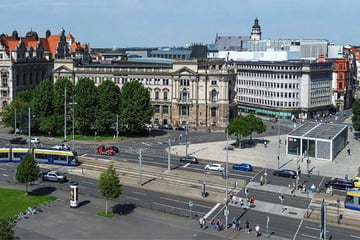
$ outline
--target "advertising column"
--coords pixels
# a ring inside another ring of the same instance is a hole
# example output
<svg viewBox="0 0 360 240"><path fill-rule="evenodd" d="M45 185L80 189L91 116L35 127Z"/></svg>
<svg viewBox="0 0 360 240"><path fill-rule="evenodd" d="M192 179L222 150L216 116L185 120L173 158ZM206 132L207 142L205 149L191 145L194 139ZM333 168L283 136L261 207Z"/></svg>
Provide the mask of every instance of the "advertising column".
<svg viewBox="0 0 360 240"><path fill-rule="evenodd" d="M79 203L78 202L78 182L73 181L71 182L70 183L70 207L74 208L78 207Z"/></svg>

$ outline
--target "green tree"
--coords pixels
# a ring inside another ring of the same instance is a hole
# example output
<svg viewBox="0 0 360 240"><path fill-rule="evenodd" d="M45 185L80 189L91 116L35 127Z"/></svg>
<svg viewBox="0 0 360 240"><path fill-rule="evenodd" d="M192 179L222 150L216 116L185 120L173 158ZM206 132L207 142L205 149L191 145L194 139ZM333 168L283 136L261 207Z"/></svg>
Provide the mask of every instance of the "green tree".
<svg viewBox="0 0 360 240"><path fill-rule="evenodd" d="M150 101L150 93L142 84L137 81L132 81L124 84L121 90L121 108L120 113L121 119L121 123L126 125L129 133L134 134L138 134L144 132L144 125L150 122L150 120L153 115L153 108Z"/></svg>
<svg viewBox="0 0 360 240"><path fill-rule="evenodd" d="M0 222L0 240L13 240L18 239L15 235L15 230L14 232L15 224L13 223L11 223L9 219L1 219Z"/></svg>
<svg viewBox="0 0 360 240"><path fill-rule="evenodd" d="M108 80L105 81L97 87L98 95L98 106L96 110L95 128L99 134L104 135L109 135L114 133L114 129L117 117L120 107L120 89L113 81Z"/></svg>
<svg viewBox="0 0 360 240"><path fill-rule="evenodd" d="M19 128L24 128L22 129L28 128L28 108L30 104L32 98L32 94L33 90L29 89L31 90L24 90L17 92L11 103L12 104L7 105L4 110L2 114L2 124L6 127L14 126L15 120L15 114L16 116L16 127Z"/></svg>
<svg viewBox="0 0 360 240"><path fill-rule="evenodd" d="M26 185L26 193L28 196L28 183L34 181L38 179L40 174L40 170L39 167L35 161L31 152L28 152L21 161L17 167L16 175L15 177L17 181Z"/></svg>
<svg viewBox="0 0 360 240"><path fill-rule="evenodd" d="M105 197L106 201L106 208L105 213L107 216L108 212L108 199L113 200L119 197L122 192L122 186L120 182L119 178L113 165L110 165L107 170L100 175L99 182L99 189L103 197Z"/></svg>
<svg viewBox="0 0 360 240"><path fill-rule="evenodd" d="M352 124L355 131L360 131L360 99L356 100L353 104L352 109L352 115L353 113L352 120Z"/></svg>
<svg viewBox="0 0 360 240"><path fill-rule="evenodd" d="M76 106L75 110L76 120L76 127L82 135L88 135L92 134L97 131L95 128L96 113L97 105L97 89L94 83L91 79L87 78L80 78L75 87L75 98Z"/></svg>
<svg viewBox="0 0 360 240"><path fill-rule="evenodd" d="M54 87L54 94L53 99L54 113L52 118L51 119L52 124L53 128L52 131L58 135L64 134L64 123L65 105L67 106L71 100L71 98L73 94L73 86L70 80L66 78L61 78L55 82ZM70 120L68 113L70 112L67 112L67 119L66 117L67 125L67 132L70 128L71 124L68 124L69 118ZM66 97L65 94L65 88L66 90ZM66 103L65 104L65 99L66 99Z"/></svg>
<svg viewBox="0 0 360 240"><path fill-rule="evenodd" d="M31 108L32 114L37 117L31 122L34 122L34 129L42 133L46 133L54 128L53 124L55 123L51 120L54 113L53 100L53 84L48 80L43 80L34 90L32 99L31 104Z"/></svg>
<svg viewBox="0 0 360 240"><path fill-rule="evenodd" d="M265 132L266 130L266 126L261 119L252 114L242 117L237 117L231 120L227 128L229 136L235 133L243 137L250 136L250 139L252 139L252 135L254 131L255 132L259 134Z"/></svg>

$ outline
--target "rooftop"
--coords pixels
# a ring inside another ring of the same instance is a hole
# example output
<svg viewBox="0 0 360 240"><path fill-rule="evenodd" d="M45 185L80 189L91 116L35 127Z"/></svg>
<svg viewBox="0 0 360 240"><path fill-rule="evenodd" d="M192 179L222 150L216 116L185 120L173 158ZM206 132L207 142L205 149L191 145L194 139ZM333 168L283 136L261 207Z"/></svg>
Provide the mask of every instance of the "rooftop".
<svg viewBox="0 0 360 240"><path fill-rule="evenodd" d="M348 126L347 125L341 124L322 123L314 122L307 122L289 133L287 134L290 136L308 138L316 138L329 140L332 139Z"/></svg>

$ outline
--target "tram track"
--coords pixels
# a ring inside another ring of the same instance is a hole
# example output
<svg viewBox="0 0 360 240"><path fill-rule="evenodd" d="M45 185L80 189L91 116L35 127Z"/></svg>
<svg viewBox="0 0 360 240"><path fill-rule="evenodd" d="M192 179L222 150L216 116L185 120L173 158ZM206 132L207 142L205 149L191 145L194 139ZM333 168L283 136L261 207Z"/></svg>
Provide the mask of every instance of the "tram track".
<svg viewBox="0 0 360 240"><path fill-rule="evenodd" d="M205 178L202 174L200 177L193 176L195 177L189 176L190 172L177 169L175 169L170 173L163 169L158 167L150 167L144 164L141 170L142 184L144 185L151 182L161 183L169 185L174 185L184 187L196 188L200 189L201 185L204 181L201 177ZM80 166L82 169L103 172L108 168L110 164L113 164L117 172L121 176L125 176L133 179L133 183L138 183L139 177L139 170L138 165L133 164L133 163L102 159L86 158L80 158L81 165ZM224 183L217 182L206 179L206 184L207 190L214 192L221 193L225 193L225 188Z"/></svg>

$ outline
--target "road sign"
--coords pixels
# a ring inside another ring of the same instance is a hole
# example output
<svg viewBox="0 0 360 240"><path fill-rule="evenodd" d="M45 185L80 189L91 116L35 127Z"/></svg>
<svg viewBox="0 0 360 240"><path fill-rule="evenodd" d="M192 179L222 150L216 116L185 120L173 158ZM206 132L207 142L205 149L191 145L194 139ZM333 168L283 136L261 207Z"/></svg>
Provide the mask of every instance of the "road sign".
<svg viewBox="0 0 360 240"><path fill-rule="evenodd" d="M229 214L229 210L228 209L224 209L224 216L228 216Z"/></svg>
<svg viewBox="0 0 360 240"><path fill-rule="evenodd" d="M190 208L191 207L193 206L193 201L190 200L188 204Z"/></svg>

